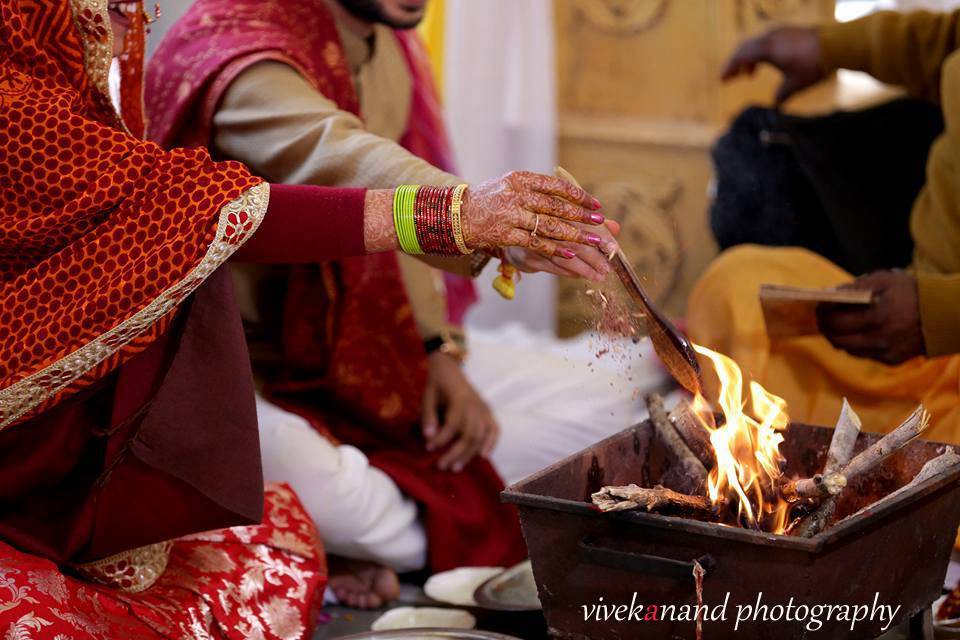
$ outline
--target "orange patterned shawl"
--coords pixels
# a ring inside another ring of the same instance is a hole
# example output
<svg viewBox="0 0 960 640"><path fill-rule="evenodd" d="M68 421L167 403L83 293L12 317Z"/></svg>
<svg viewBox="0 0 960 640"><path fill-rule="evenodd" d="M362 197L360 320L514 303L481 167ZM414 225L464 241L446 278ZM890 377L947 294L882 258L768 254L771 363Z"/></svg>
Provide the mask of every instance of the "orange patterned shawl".
<svg viewBox="0 0 960 640"><path fill-rule="evenodd" d="M0 429L38 413L110 372L160 335L180 304L253 233L267 208L268 187L238 163L214 163L202 149L167 151L138 137L144 130L139 98L142 57L142 10L135 2L127 51L122 59L124 117L112 108L106 87L113 43L106 0L0 0L0 354Z"/></svg>

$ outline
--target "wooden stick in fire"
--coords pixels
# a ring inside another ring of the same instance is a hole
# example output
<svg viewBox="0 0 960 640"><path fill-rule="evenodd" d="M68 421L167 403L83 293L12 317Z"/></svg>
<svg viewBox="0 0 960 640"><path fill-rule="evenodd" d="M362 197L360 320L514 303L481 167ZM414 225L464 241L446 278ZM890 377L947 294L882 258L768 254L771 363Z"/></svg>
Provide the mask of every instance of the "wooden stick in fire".
<svg viewBox="0 0 960 640"><path fill-rule="evenodd" d="M837 494L852 480L875 467L888 457L902 448L922 433L929 425L930 416L921 405L898 427L859 454L839 471L831 474L818 474L812 478L794 480L784 483L781 487L781 494L785 500L793 502L802 498L821 499Z"/></svg>
<svg viewBox="0 0 960 640"><path fill-rule="evenodd" d="M662 396L655 393L646 395L645 400L656 435L663 445L673 454L677 461L679 471L684 479L690 484L693 489L701 489L705 484L708 473L706 467L690 449L679 434L670 421L665 410Z"/></svg>
<svg viewBox="0 0 960 640"><path fill-rule="evenodd" d="M708 471L715 465L716 459L708 432L697 417L690 402L685 399L679 402L669 415L669 420L671 424L679 434L691 451Z"/></svg>
<svg viewBox="0 0 960 640"><path fill-rule="evenodd" d="M652 488L644 488L632 484L624 486L611 486L605 487L592 495L592 502L604 512L638 509L643 509L647 511L662 510L673 510L702 515L708 515L713 513L713 507L707 498L703 496L692 496L676 492L670 489L660 486Z"/></svg>
<svg viewBox="0 0 960 640"><path fill-rule="evenodd" d="M823 472L826 475L835 474L849 462L862 426L861 420L849 404L846 398L844 398L839 418L832 437ZM835 513L839 496L835 495L827 498L819 507L799 521L794 530L796 535L803 537L812 537L822 531L832 519Z"/></svg>

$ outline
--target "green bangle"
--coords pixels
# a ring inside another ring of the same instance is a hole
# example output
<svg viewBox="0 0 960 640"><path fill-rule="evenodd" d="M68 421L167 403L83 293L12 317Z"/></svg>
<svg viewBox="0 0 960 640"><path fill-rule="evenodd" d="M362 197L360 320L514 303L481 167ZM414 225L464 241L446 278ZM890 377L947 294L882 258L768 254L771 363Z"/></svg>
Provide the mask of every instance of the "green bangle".
<svg viewBox="0 0 960 640"><path fill-rule="evenodd" d="M424 253L417 238L414 216L415 202L420 185L401 185L396 189L394 197L394 224L401 250L405 253L419 255Z"/></svg>

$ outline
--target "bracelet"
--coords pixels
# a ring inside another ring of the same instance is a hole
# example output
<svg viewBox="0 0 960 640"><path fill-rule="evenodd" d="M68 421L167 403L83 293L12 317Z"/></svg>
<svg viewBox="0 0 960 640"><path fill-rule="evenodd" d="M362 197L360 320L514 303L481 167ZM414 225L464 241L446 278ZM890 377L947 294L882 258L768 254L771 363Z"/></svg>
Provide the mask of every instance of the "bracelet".
<svg viewBox="0 0 960 640"><path fill-rule="evenodd" d="M473 253L473 251L467 247L464 240L461 222L461 211L463 195L469 185L461 184L454 189L452 202L450 210L451 212L451 221L454 239L459 252L465 255Z"/></svg>
<svg viewBox="0 0 960 640"><path fill-rule="evenodd" d="M468 185L462 184L455 187L440 187L413 185L401 185L394 191L393 208L393 219L400 249L405 253L417 255L425 254L453 256L472 254L472 250L467 248L463 236L461 218L463 197Z"/></svg>
<svg viewBox="0 0 960 640"><path fill-rule="evenodd" d="M394 195L393 211L395 228L399 244L402 251L409 254L420 255L424 253L418 240L416 232L415 215L415 204L421 188L419 185L401 185L395 190Z"/></svg>
<svg viewBox="0 0 960 640"><path fill-rule="evenodd" d="M415 216L417 235L421 246L425 252L430 254L455 256L459 254L451 229L451 217L449 204L453 189L440 187L422 187L416 203L416 211Z"/></svg>

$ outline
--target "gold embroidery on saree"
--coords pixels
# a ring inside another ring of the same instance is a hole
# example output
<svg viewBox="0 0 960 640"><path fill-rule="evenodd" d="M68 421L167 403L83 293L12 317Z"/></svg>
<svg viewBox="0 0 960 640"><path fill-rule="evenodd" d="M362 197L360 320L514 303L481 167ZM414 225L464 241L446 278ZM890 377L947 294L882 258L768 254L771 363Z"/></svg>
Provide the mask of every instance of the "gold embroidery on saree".
<svg viewBox="0 0 960 640"><path fill-rule="evenodd" d="M263 219L269 204L269 184L262 183L251 188L221 209L214 239L201 261L178 283L160 295L139 312L62 359L0 391L0 431L42 403L63 390L139 336L145 333L158 321L178 306L191 294L254 233Z"/></svg>
<svg viewBox="0 0 960 640"><path fill-rule="evenodd" d="M94 562L73 565L73 569L86 579L113 588L132 593L136 593L148 589L163 575L169 560L173 542L168 541L125 551Z"/></svg>

